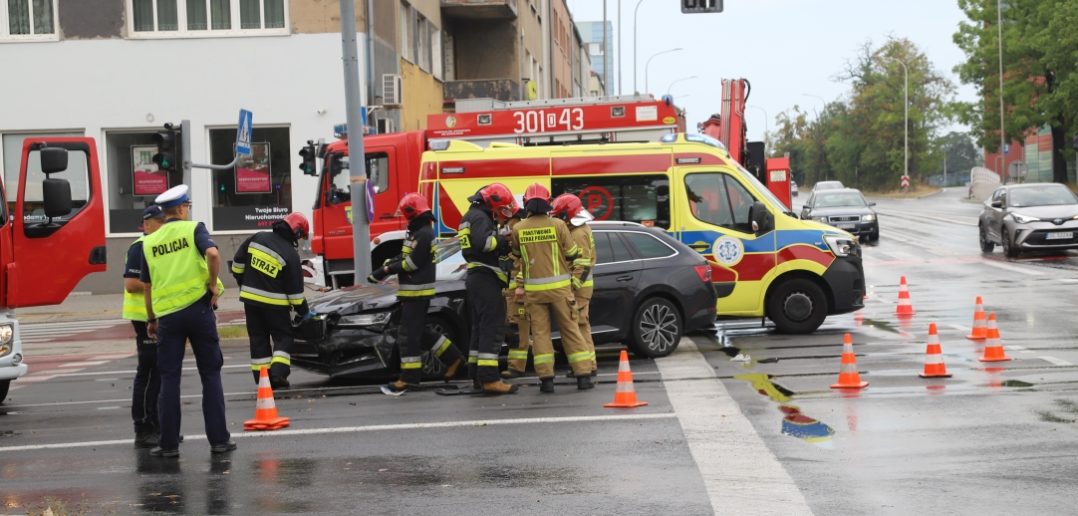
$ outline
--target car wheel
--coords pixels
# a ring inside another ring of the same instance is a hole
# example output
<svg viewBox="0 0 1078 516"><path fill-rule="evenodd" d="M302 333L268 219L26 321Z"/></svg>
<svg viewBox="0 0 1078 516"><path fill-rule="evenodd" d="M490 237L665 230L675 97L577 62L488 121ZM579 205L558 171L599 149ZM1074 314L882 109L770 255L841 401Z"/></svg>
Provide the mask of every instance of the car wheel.
<svg viewBox="0 0 1078 516"><path fill-rule="evenodd" d="M768 316L776 325L779 332L791 334L806 334L815 331L823 322L828 312L827 301L824 291L813 281L802 278L791 278L774 287L767 301Z"/></svg>
<svg viewBox="0 0 1078 516"><path fill-rule="evenodd" d="M993 252L995 244L989 240L985 229L982 224L979 228L979 240L981 251L985 254L989 254Z"/></svg>
<svg viewBox="0 0 1078 516"><path fill-rule="evenodd" d="M1019 248L1013 243L1013 238L1004 226L1001 230L1002 242L1002 246L1004 254L1007 258L1016 258L1019 256L1020 252Z"/></svg>
<svg viewBox="0 0 1078 516"><path fill-rule="evenodd" d="M680 312L672 303L663 298L654 297L645 300L637 309L633 318L633 324L631 334L630 350L637 356L651 358L656 358L668 356L676 349L684 330Z"/></svg>
<svg viewBox="0 0 1078 516"><path fill-rule="evenodd" d="M8 380L4 380L0 381L0 404L2 404L5 399L9 389L11 379Z"/></svg>

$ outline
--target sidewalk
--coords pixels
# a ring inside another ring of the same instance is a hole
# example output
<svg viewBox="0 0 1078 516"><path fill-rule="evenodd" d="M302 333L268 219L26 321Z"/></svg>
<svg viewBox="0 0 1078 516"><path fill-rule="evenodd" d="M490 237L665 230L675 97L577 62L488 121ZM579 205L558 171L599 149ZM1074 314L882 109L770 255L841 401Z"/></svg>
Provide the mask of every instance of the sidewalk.
<svg viewBox="0 0 1078 516"><path fill-rule="evenodd" d="M122 319L123 294L87 294L77 293L68 296L63 303L56 305L15 309L17 317L21 323L67 322ZM243 305L239 299L237 289L226 289L225 296L219 299L217 312L219 324L226 324L244 317Z"/></svg>

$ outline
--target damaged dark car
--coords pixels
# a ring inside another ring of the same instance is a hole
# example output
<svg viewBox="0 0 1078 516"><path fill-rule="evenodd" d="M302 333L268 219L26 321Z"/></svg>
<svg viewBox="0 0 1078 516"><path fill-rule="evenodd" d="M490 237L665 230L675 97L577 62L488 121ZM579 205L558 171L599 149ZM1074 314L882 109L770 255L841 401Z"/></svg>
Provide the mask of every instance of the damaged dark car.
<svg viewBox="0 0 1078 516"><path fill-rule="evenodd" d="M716 299L710 276L710 267L702 256L662 231L627 222L592 222L597 251L597 264L594 272L595 288L591 304L592 335L596 344L624 343L636 356L659 357L672 354L683 334L714 328ZM395 340L399 318L395 280L383 284L348 287L313 301L310 308L318 314L298 329L292 356L293 365L336 378L356 378L379 380L391 377L399 362ZM447 337L467 355L469 333L464 281L467 266L456 245L439 244L436 295L431 301L427 323L437 333ZM424 353L424 380L442 379L444 368L440 361ZM509 327L508 340L515 342L515 327ZM428 350L436 343L423 341L423 349ZM556 343L560 338L555 327L553 336Z"/></svg>

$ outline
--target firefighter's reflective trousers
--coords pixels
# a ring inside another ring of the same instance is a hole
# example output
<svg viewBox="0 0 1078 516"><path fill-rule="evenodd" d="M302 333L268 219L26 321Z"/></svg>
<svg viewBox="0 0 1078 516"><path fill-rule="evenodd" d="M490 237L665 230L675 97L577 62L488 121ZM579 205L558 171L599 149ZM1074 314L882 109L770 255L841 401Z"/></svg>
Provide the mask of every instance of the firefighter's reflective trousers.
<svg viewBox="0 0 1078 516"><path fill-rule="evenodd" d="M400 298L401 310L401 319L397 334L397 342L400 347L400 379L406 383L417 384L421 382L423 374L423 348L429 349L433 359L440 360L446 367L461 358L461 353L446 336L437 333L425 324L430 301L429 296L419 298Z"/></svg>
<svg viewBox="0 0 1078 516"><path fill-rule="evenodd" d="M578 322L579 315L574 297L569 286L549 290L527 291L525 294L528 316L530 320L533 351L533 362L537 375L541 378L552 378L554 374L554 353L551 334L551 318L556 322L561 334L562 348L575 375L588 376L592 369L591 355L581 334Z"/></svg>
<svg viewBox="0 0 1078 516"><path fill-rule="evenodd" d="M509 324L515 324L518 330L518 339L516 344L510 347L508 354L508 369L522 373L525 372L529 350L531 346L530 325L526 310L526 306L521 297L521 302L516 302L515 289L510 288L506 297L507 320Z"/></svg>
<svg viewBox="0 0 1078 516"><path fill-rule="evenodd" d="M593 371L597 370L597 366L595 348L591 330L589 309L590 305L590 294L587 298L581 295L583 290L578 290L574 293L575 301L578 312L578 327L582 338L588 352L588 359L590 370ZM591 289L588 288L589 293Z"/></svg>
<svg viewBox="0 0 1078 516"><path fill-rule="evenodd" d="M270 376L274 378L287 379L290 373L290 353L294 344L293 329L291 325L291 313L288 308L272 307L255 303L244 303L246 322L250 344L251 367L255 383L258 382L261 367L268 367Z"/></svg>
<svg viewBox="0 0 1078 516"><path fill-rule="evenodd" d="M465 283L468 304L471 312L471 330L469 352L469 374L472 379L484 383L500 381L498 354L504 341L506 317L505 311L506 305L502 295L503 283L495 274L483 268L468 269Z"/></svg>

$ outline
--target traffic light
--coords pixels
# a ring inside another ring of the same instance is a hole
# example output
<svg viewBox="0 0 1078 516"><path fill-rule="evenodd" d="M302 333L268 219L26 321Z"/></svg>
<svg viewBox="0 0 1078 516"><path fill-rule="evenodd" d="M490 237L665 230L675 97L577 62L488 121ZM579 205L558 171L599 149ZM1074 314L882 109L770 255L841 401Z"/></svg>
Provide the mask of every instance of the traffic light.
<svg viewBox="0 0 1078 516"><path fill-rule="evenodd" d="M317 175L317 170L316 163L318 155L317 146L312 140L308 140L306 145L299 151L302 161L299 167L303 174L313 176Z"/></svg>
<svg viewBox="0 0 1078 516"><path fill-rule="evenodd" d="M178 159L177 150L179 146L182 131L177 130L171 123L166 123L163 130L157 132L154 136L154 140L158 148L158 152L152 157L152 161L162 170L170 173L178 170Z"/></svg>

